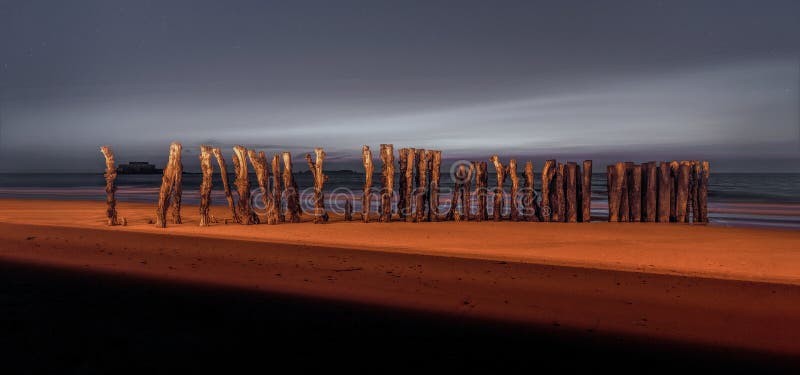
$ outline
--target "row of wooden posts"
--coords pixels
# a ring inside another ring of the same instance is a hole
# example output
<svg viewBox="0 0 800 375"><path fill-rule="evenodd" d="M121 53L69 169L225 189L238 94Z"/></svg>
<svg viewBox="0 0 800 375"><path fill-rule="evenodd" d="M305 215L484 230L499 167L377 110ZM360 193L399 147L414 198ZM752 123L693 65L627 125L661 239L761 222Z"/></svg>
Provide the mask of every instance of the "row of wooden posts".
<svg viewBox="0 0 800 375"><path fill-rule="evenodd" d="M208 226L214 221L210 213L213 168L212 155L217 162L227 203L234 222L244 224L300 222L302 212L298 188L293 176L291 153L273 154L269 163L264 152L257 152L238 145L233 148L233 162L237 199L234 199L228 176L226 162L220 149L202 144L199 157L202 174L200 190L200 226ZM609 221L634 221L689 222L688 206L694 210L694 222L707 222L708 162L663 162L657 169L654 162L640 165L620 162L608 167ZM511 158L505 166L496 154L488 159L495 166L496 180L491 221L589 222L591 218L591 187L592 161L559 163L555 160L546 160L541 173L542 188L538 200L534 185L534 168L531 160L525 163L521 190L516 160ZM439 212L441 151L402 147L398 152L400 178L398 184L397 217L402 221L414 222L433 221L488 221L488 180L487 163L482 161L460 162L454 166L452 199L448 212ZM163 174L155 220L156 227L166 227L168 210L174 224L181 224L182 173L181 144L174 141L170 146L169 158ZM395 152L392 144L381 144L379 157L382 163L378 216L379 222L392 222L394 217L393 201L395 178ZM313 223L326 223L330 218L325 209L323 187L328 178L322 171L326 154L322 148L317 148L305 157L314 181ZM117 217L115 191L116 170L113 153L107 145L100 148L106 162L107 219L109 225L121 224ZM372 152L366 144L362 149L362 160L365 174L361 218L365 223L370 221L374 170ZM253 165L266 214L263 221L251 206L248 164ZM511 182L509 215L502 215L506 201L503 186L507 177ZM352 201L346 198L344 220L352 220ZM472 192L476 194L477 210L472 211ZM274 177L270 187L270 171Z"/></svg>

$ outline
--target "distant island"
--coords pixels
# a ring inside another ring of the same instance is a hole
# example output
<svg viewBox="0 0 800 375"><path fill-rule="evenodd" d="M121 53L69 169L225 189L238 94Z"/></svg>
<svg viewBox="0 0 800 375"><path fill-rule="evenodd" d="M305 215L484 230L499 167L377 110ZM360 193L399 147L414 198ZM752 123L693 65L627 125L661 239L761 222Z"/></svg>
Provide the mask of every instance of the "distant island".
<svg viewBox="0 0 800 375"><path fill-rule="evenodd" d="M122 164L117 167L117 173L122 174L155 174L162 173L163 169L157 169L154 165L147 162L130 162L127 164Z"/></svg>

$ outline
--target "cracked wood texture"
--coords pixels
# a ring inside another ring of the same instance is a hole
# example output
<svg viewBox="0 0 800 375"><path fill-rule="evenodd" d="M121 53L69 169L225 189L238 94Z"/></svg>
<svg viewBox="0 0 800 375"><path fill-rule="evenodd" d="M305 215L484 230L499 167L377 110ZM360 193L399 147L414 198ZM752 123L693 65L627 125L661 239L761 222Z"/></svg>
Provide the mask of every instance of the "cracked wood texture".
<svg viewBox="0 0 800 375"><path fill-rule="evenodd" d="M107 225L113 226L118 224L116 206L116 198L115 194L117 189L115 181L117 176L117 172L115 164L114 155L112 149L108 146L102 146L100 150L103 155L105 160L106 168L104 175L106 182L105 190L106 192L106 204L107 208L106 213L107 221Z"/></svg>
<svg viewBox="0 0 800 375"><path fill-rule="evenodd" d="M290 152L283 152L282 157L284 166L283 175L284 188L287 205L285 215L287 220L292 223L299 223L301 220L301 210L299 198L299 191L296 182L293 177L292 169L293 169L292 161Z"/></svg>
<svg viewBox="0 0 800 375"><path fill-rule="evenodd" d="M226 162L220 148L216 147L212 149L212 151L216 159L220 169L220 175L223 185L224 192L228 205L229 209L231 213L233 222L240 223L241 221L237 211L233 196L231 191L228 173L227 169Z"/></svg>
<svg viewBox="0 0 800 375"><path fill-rule="evenodd" d="M312 156L307 153L305 157L309 167L309 170L312 174L314 182L314 201L313 222L316 224L328 223L329 217L325 209L324 200L324 183L328 180L328 176L325 175L323 171L323 165L326 154L322 148L314 148L315 160L312 160Z"/></svg>
<svg viewBox="0 0 800 375"><path fill-rule="evenodd" d="M368 145L364 145L362 148L362 161L364 168L365 176L365 180L362 197L362 220L364 223L368 223L371 210L371 202L374 166L372 158L372 153Z"/></svg>
<svg viewBox="0 0 800 375"><path fill-rule="evenodd" d="M212 185L213 169L211 159L213 152L211 147L207 145L201 145L200 148L199 160L202 173L202 180L200 188L200 208L199 206L200 219L199 226L207 226L211 225L210 212Z"/></svg>

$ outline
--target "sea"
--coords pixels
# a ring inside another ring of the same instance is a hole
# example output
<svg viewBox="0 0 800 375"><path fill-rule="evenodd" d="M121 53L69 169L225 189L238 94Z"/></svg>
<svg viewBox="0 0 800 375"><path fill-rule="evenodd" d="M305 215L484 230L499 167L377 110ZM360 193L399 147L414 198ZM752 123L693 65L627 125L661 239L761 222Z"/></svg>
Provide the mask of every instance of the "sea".
<svg viewBox="0 0 800 375"><path fill-rule="evenodd" d="M800 174L788 173L755 174L751 173L716 173L711 175L709 183L709 215L710 225L800 229ZM8 173L0 175L0 198L72 200L105 200L105 180L102 173L63 173L31 174ZM344 202L349 199L352 203L354 212L361 212L361 199L365 177L364 173L352 171L325 171L329 179L325 184L326 206L328 210L338 213L344 212ZM121 202L141 202L154 203L158 200L161 174L123 175L117 177L117 199ZM594 174L592 180L592 220L601 221L607 218L606 174ZM199 191L202 175L198 173L184 173L182 180L183 204L199 204ZM313 207L313 180L311 174L305 172L294 175L301 197L301 204L305 210ZM448 210L453 183L452 178L443 172L441 183L440 213ZM223 191L221 177L215 174L213 180L212 205L227 205ZM253 205L258 210L263 206L255 175L250 175ZM373 177L373 191L377 192L381 185L381 176L376 173ZM378 204L377 194L373 194L372 209L374 213ZM506 181L504 188L506 199L510 190L510 182ZM489 186L493 188L497 184L490 173ZM234 176L230 175L231 188L235 197ZM395 195L398 187L399 174L395 179ZM540 191L540 181L536 181L536 192Z"/></svg>

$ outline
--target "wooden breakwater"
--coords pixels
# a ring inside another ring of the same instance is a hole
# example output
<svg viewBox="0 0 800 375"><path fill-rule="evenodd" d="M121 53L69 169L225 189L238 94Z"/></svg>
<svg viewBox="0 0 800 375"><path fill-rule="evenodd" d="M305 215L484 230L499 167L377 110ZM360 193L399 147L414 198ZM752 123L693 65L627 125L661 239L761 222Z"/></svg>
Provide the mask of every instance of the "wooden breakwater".
<svg viewBox="0 0 800 375"><path fill-rule="evenodd" d="M362 159L365 175L362 202L361 221L393 222L472 221L591 222L592 161L570 162L546 161L540 170L541 190L534 189L535 174L533 162L526 160L520 177L515 158L505 162L496 154L487 159L495 168L496 186L488 186L487 161L460 161L451 168L452 185L445 187L452 192L448 210L440 211L442 151L413 148L400 148L396 158L393 144L381 144L379 154L381 169L380 187L376 192L373 186L374 159L369 146L362 146ZM709 164L705 161L672 161L643 163L621 162L607 166L608 220L614 222L649 222L708 223L707 207ZM275 153L268 164L267 154L238 145L233 148L232 160L235 176L235 197L228 179L226 162L219 148L201 145L200 226L206 226L219 222L210 213L213 168L212 154L216 159L232 221L241 224L272 224L300 222L303 211L298 188L292 172L292 158L289 152ZM167 214L170 210L173 225L182 223L180 210L182 187L181 143L173 142L170 146L169 161L164 169L155 218L156 227L166 227ZM313 176L313 209L307 210L314 223L326 223L330 219L325 205L324 185L328 180L323 167L326 154L321 147L304 157ZM116 208L114 161L110 147L104 146L100 149L106 160L107 217L109 225L118 224ZM256 172L258 195L265 212L260 214L252 207L248 163ZM343 216L349 222L353 217L353 197L346 197ZM374 195L379 203L373 213L371 204ZM510 191L504 189L506 181L510 181ZM399 178L395 172L395 164L399 170ZM492 205L491 218L488 209Z"/></svg>

